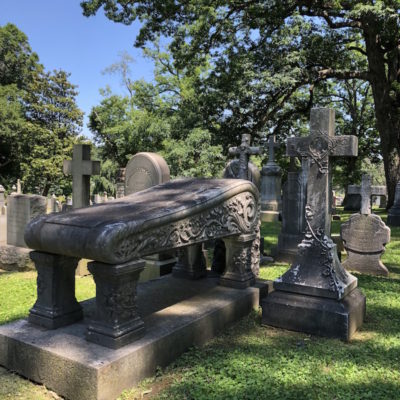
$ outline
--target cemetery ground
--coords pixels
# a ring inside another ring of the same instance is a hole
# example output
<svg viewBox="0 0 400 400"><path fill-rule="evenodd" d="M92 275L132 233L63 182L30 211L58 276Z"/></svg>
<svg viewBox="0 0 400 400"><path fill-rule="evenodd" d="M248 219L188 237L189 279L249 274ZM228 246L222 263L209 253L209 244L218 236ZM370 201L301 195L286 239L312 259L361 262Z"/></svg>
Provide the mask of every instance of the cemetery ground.
<svg viewBox="0 0 400 400"><path fill-rule="evenodd" d="M178 399L320 399L326 400L359 399L400 399L400 228L392 228L391 241L381 259L390 271L389 277L375 277L356 274L359 281L359 287L367 297L367 316L363 326L349 343L261 326L261 311L255 311L201 348L193 348L176 360L173 364L157 373L155 377L144 381L138 387L121 393L120 400L130 400L143 398ZM32 272L12 273L0 271L0 325L26 316L35 299L36 283L36 274ZM0 367L0 399L45 400L59 398L56 394L42 386L33 383ZM95 288L91 277L77 277L77 296L80 301L94 296ZM278 223L264 223L262 227L267 252L276 244L279 228ZM275 279L288 268L288 264L277 263L260 268L260 278ZM351 215L341 211L342 221L332 221L332 231L338 234L340 224ZM374 210L386 223L386 212Z"/></svg>

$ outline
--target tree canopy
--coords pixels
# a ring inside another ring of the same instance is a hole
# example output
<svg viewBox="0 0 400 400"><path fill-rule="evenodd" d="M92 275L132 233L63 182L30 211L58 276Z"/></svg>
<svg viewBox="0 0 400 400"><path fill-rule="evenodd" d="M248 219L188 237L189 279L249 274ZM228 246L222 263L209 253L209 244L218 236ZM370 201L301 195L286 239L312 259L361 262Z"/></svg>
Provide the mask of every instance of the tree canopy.
<svg viewBox="0 0 400 400"><path fill-rule="evenodd" d="M400 178L400 42L399 19L400 4L399 0L373 1L356 1L346 0L324 1L315 0L297 1L292 0L274 1L249 0L239 1L217 0L165 1L86 0L81 2L85 16L94 15L101 7L109 19L126 25L139 18L143 25L134 45L141 47L161 36L169 38L169 46L175 65L179 68L193 69L208 62L211 67L209 76L204 82L204 91L212 101L207 102L209 119L220 122L220 134L229 141L233 132L237 134L246 131L254 134L266 130L285 136L304 119L308 117L310 106L319 105L317 93L325 85L326 80L343 81L357 80L369 83L373 98L376 127L379 133L380 154L383 158L389 195L389 206L393 202L395 185Z"/></svg>
<svg viewBox="0 0 400 400"><path fill-rule="evenodd" d="M82 124L83 114L76 105L77 88L68 81L69 74L61 70L47 72L39 61L38 55L31 50L27 36L11 23L0 28L0 183L8 189L21 177L24 192L40 193L46 195L50 190L58 192L64 189L68 192L71 190L69 180L65 179L62 170L63 159L71 157L73 143L77 140Z"/></svg>

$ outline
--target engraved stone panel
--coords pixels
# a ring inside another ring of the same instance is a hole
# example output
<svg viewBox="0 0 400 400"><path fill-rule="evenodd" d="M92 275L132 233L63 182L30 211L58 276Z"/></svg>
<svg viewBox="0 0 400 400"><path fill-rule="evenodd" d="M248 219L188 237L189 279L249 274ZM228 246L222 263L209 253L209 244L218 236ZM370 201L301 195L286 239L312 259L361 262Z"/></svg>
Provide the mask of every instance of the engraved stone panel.
<svg viewBox="0 0 400 400"><path fill-rule="evenodd" d="M368 215L358 214L353 214L341 227L341 236L346 250L348 254L348 258L343 262L343 266L348 269L378 275L388 275L388 271L379 259L385 249L385 245L390 242L390 228L387 227L378 215L372 214Z"/></svg>
<svg viewBox="0 0 400 400"><path fill-rule="evenodd" d="M159 155L155 153L146 152L142 152L133 156L127 164L125 174L125 195L127 195L144 190L156 185L169 181L170 177L170 173L169 168L165 160Z"/></svg>

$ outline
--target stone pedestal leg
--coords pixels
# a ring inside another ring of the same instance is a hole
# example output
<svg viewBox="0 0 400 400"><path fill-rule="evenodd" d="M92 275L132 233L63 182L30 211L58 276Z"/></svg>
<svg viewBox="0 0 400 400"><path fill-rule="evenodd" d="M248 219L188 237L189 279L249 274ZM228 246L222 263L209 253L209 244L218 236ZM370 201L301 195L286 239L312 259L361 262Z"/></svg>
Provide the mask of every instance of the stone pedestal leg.
<svg viewBox="0 0 400 400"><path fill-rule="evenodd" d="M62 326L68 325L83 318L82 308L75 298L75 270L78 264L79 259L70 257L33 251L29 255L34 262L38 273L37 282L37 300L30 312L28 320L34 324L42 326L48 329L55 329Z"/></svg>
<svg viewBox="0 0 400 400"><path fill-rule="evenodd" d="M220 279L220 284L224 286L239 288L245 288L255 284L255 277L252 271L253 263L259 262L259 250L258 246L253 246L253 242L257 239L257 234L248 234L224 238L226 249L226 267L224 272ZM252 254L256 252L257 250L257 254Z"/></svg>
<svg viewBox="0 0 400 400"><path fill-rule="evenodd" d="M207 273L206 268L206 264L203 253L201 244L194 244L178 250L178 261L173 269L173 276L181 278L194 279L198 279L204 277Z"/></svg>
<svg viewBox="0 0 400 400"><path fill-rule="evenodd" d="M140 273L144 268L146 262L142 260L136 260L123 264L114 265L97 262L90 262L88 265L89 271L93 274L96 285L96 309L94 318L89 323L86 336L87 340L109 348L116 349L132 342L142 336L144 332L144 324L138 314L136 301L137 291L137 284Z"/></svg>

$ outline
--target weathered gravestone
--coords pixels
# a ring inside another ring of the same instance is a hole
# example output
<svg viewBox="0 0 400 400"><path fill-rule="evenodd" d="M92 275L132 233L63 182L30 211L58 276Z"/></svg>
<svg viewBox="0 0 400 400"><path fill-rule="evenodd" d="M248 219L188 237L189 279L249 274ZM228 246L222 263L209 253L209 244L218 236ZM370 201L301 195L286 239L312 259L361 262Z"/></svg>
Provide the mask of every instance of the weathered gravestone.
<svg viewBox="0 0 400 400"><path fill-rule="evenodd" d="M307 193L306 192L306 187L308 167L308 161L304 157L301 161L301 169L297 170L295 166L295 157L291 157L289 170L287 175L287 179L283 186L282 226L281 231L278 237L278 244L273 253L274 258L279 261L292 262L297 254L297 247L304 237L305 227L305 210Z"/></svg>
<svg viewBox="0 0 400 400"><path fill-rule="evenodd" d="M75 144L73 150L73 160L64 160L63 170L65 175L72 175L73 184L72 185L72 207L77 208L88 207L90 204L90 176L100 174L100 161L92 161L90 157L91 146L86 144Z"/></svg>
<svg viewBox="0 0 400 400"><path fill-rule="evenodd" d="M142 152L134 155L129 161L125 169L120 171L120 180L125 179L125 195L129 195L169 181L170 179L170 171L168 166L163 157L156 153L146 152ZM172 268L176 262L175 252L167 252L169 253L154 254L145 257L146 265L144 270L140 275L140 281L145 281L157 278L171 272ZM117 197L122 195L120 193Z"/></svg>
<svg viewBox="0 0 400 400"><path fill-rule="evenodd" d="M341 235L348 257L342 264L346 269L376 275L382 275L387 276L389 272L380 259L381 256L385 249L385 245L390 242L390 230L378 215L371 214L371 197L372 189L370 176L363 174L361 188L361 209L360 214L353 214L346 222L341 225Z"/></svg>
<svg viewBox="0 0 400 400"><path fill-rule="evenodd" d="M101 400L117 398L122 391L155 372L157 366L165 366L190 347L202 344L259 305L260 285L254 286L253 263L258 263L259 255L251 252L256 230L259 223L258 190L251 182L240 180L185 179L168 182L105 204L74 210L67 214L50 214L32 222L26 232L27 243L38 251L31 252L38 271L37 301L30 312L29 322L25 319L0 326L0 364L51 388L64 397L83 400ZM227 254L226 269L221 277L210 276L194 281L175 278L171 275L137 285L138 277L144 266L142 256L201 243L214 238L226 239ZM96 301L76 302L74 290L74 270L80 258L94 259L90 266L96 285ZM56 332L45 329L57 328Z"/></svg>
<svg viewBox="0 0 400 400"><path fill-rule="evenodd" d="M266 165L262 167L261 174L261 189L260 193L261 197L261 221L278 221L282 205L281 198L281 178L282 174L281 169L275 161L275 149L280 144L275 142L275 135L271 135L268 140L269 157Z"/></svg>
<svg viewBox="0 0 400 400"><path fill-rule="evenodd" d="M361 198L362 196L362 190L360 185L348 185L346 203L343 210L350 211L360 211L361 206L362 202ZM387 191L386 186L382 185L372 185L370 192L370 196L376 196L387 197Z"/></svg>
<svg viewBox="0 0 400 400"><path fill-rule="evenodd" d="M343 268L337 256L336 247L330 238L331 211L330 202L330 156L357 156L357 136L334 136L334 109L312 109L310 123L310 136L303 138L289 138L287 142L287 155L300 157L309 159L309 168L307 182L306 229L303 242L299 245L297 257L289 270L274 282L275 291L262 301L262 323L287 329L349 340L352 335L362 324L365 313L365 296L357 289L357 279Z"/></svg>
<svg viewBox="0 0 400 400"><path fill-rule="evenodd" d="M47 202L46 197L38 195L22 194L13 194L8 197L7 228L7 244L19 247L28 247L25 242L24 237L25 228L31 220L39 215L46 214Z"/></svg>
<svg viewBox="0 0 400 400"><path fill-rule="evenodd" d="M170 180L170 173L168 165L162 157L158 153L142 152L133 156L128 163L125 170L125 195L127 195L138 192L159 184L166 182Z"/></svg>
<svg viewBox="0 0 400 400"><path fill-rule="evenodd" d="M20 271L34 269L29 257L30 249L29 251L24 239L24 233L26 226L31 220L39 215L46 214L47 202L46 197L35 195L21 194L13 193L7 199L8 205L6 226L7 228L7 238L6 243L0 246L0 268L12 271Z"/></svg>
<svg viewBox="0 0 400 400"><path fill-rule="evenodd" d="M256 155L261 154L261 149L258 147L251 147L251 134L242 134L242 140L240 146L234 147L229 148L229 154L239 156L239 158L230 162L225 169L224 174L224 178L232 178L243 179L251 181L259 188L259 180L260 175L257 167L253 168L254 164L250 163L250 155Z"/></svg>
<svg viewBox="0 0 400 400"><path fill-rule="evenodd" d="M400 180L396 185L394 202L392 206L389 210L388 212L387 223L389 226L400 226Z"/></svg>
<svg viewBox="0 0 400 400"><path fill-rule="evenodd" d="M121 198L125 196L125 168L120 168L118 172L117 178L116 189L116 198Z"/></svg>

